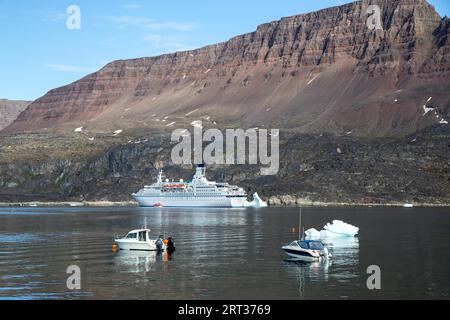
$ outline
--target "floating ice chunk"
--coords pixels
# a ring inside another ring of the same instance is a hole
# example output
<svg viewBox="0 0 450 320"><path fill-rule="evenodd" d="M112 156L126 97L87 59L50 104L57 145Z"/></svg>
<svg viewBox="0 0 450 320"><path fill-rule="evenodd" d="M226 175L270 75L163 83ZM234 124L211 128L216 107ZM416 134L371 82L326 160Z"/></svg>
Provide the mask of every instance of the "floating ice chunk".
<svg viewBox="0 0 450 320"><path fill-rule="evenodd" d="M353 237L358 234L359 230L359 228L339 220L334 220L332 224L328 223L323 229L333 234L341 236L348 236Z"/></svg>
<svg viewBox="0 0 450 320"><path fill-rule="evenodd" d="M83 131L83 127L78 127L80 128L76 128L74 131L74 132L79 133Z"/></svg>
<svg viewBox="0 0 450 320"><path fill-rule="evenodd" d="M321 235L319 231L314 228L310 229L305 232L306 239L313 240L319 240Z"/></svg>
<svg viewBox="0 0 450 320"><path fill-rule="evenodd" d="M262 200L259 196L258 193L255 193L253 196L253 201L251 202L246 201L246 202L244 205L245 207L256 208L268 207L267 203Z"/></svg>
<svg viewBox="0 0 450 320"><path fill-rule="evenodd" d="M315 229L310 229L305 232L306 239L313 240L317 240L322 239L322 240L341 237L354 237L359 233L359 228L339 220L335 220L331 223L328 223L323 230L319 231Z"/></svg>
<svg viewBox="0 0 450 320"><path fill-rule="evenodd" d="M115 131L114 132L114 136L116 136L122 133L124 131L122 130L117 130Z"/></svg>

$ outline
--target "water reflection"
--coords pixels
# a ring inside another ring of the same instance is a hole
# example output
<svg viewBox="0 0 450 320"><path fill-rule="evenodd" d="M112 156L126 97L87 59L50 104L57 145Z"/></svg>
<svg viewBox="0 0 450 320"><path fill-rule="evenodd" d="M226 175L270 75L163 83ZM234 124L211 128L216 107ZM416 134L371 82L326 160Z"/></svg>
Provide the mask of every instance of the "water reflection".
<svg viewBox="0 0 450 320"><path fill-rule="evenodd" d="M328 247L333 258L314 262L305 262L301 260L293 258L285 259L283 264L287 272L292 279L297 281L300 299L304 299L306 286L315 282L327 282L332 279L342 282L346 282L353 278L358 277L359 253L359 238L337 238L333 239L328 239L322 242Z"/></svg>
<svg viewBox="0 0 450 320"><path fill-rule="evenodd" d="M118 267L120 272L137 273L143 273L156 272L158 265L163 265L163 270L165 264L174 259L174 253L170 254L167 252L159 252L153 251L149 252L143 251L119 251L114 257L114 264Z"/></svg>

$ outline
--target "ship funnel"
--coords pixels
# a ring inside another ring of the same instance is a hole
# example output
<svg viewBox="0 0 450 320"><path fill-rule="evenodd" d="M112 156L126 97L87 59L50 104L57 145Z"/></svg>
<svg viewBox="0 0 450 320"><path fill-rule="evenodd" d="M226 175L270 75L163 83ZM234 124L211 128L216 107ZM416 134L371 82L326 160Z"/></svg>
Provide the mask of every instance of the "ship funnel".
<svg viewBox="0 0 450 320"><path fill-rule="evenodd" d="M203 164L198 164L196 168L196 172L195 177L200 178L205 177L206 175L206 166Z"/></svg>

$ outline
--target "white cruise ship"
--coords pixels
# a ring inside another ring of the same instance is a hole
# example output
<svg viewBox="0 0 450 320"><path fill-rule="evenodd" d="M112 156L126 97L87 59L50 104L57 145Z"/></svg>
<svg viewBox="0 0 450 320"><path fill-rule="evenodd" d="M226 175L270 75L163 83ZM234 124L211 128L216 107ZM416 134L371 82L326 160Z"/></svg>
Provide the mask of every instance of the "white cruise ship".
<svg viewBox="0 0 450 320"><path fill-rule="evenodd" d="M247 200L247 193L241 188L224 183L220 183L208 181L206 177L206 170L204 165L198 165L196 171L191 181L185 182L181 179L180 182L172 182L167 179L163 181L163 171L159 173L156 183L150 186L146 186L137 193L132 195L141 207L207 207L226 208L245 207Z"/></svg>

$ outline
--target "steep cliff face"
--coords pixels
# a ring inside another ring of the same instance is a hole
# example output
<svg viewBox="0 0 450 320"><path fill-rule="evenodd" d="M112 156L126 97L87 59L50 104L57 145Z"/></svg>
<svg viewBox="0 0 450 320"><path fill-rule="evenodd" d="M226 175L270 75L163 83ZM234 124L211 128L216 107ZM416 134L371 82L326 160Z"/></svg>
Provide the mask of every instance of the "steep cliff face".
<svg viewBox="0 0 450 320"><path fill-rule="evenodd" d="M8 126L15 120L16 120L19 115L31 102L29 101L16 101L12 100L0 99L0 130Z"/></svg>
<svg viewBox="0 0 450 320"><path fill-rule="evenodd" d="M450 103L449 76L448 20L443 20L425 0L363 0L346 5L286 18L259 26L255 32L235 37L226 42L194 50L155 57L112 62L97 72L67 86L53 90L33 103L3 134L54 127L60 130L73 130L74 124L86 126L93 130L104 131L120 125L122 129L133 129L146 127L163 128L169 123L185 126L202 116L220 125L267 126L298 129L304 132L352 132L363 135L382 135L412 132L435 123L437 118L423 115L423 104L432 96L435 108L446 109ZM382 30L370 30L367 26L369 4L378 4L381 9Z"/></svg>

